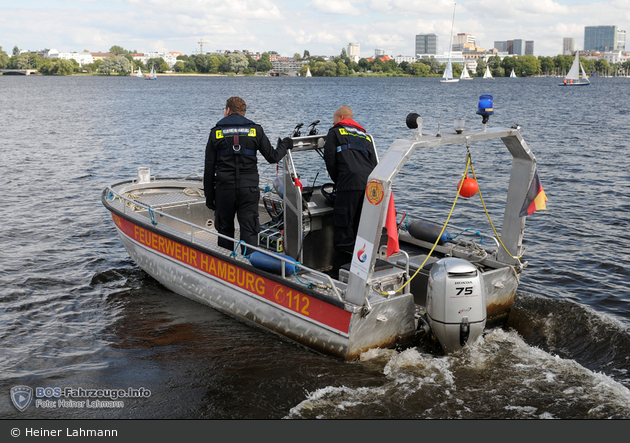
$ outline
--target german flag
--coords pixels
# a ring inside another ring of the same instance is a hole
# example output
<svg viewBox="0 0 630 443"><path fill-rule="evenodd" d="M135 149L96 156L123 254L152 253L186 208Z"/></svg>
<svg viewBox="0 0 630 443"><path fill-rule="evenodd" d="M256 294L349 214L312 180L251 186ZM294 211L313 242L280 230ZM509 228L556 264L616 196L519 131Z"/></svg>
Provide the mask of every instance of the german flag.
<svg viewBox="0 0 630 443"><path fill-rule="evenodd" d="M519 215L521 217L530 215L537 210L546 209L546 204L544 203L548 200L545 194L536 167L534 175Z"/></svg>

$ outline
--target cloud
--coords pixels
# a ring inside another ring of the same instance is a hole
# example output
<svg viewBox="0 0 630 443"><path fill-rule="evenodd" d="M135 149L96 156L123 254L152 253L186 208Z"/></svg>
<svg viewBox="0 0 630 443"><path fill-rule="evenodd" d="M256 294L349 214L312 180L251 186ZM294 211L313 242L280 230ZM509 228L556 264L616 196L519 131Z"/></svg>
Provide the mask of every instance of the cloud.
<svg viewBox="0 0 630 443"><path fill-rule="evenodd" d="M360 15L361 11L353 5L351 1L345 0L313 0L310 4L319 12L330 14L349 15Z"/></svg>
<svg viewBox="0 0 630 443"><path fill-rule="evenodd" d="M392 55L412 55L415 51L415 34L433 32L439 36L439 52L447 50L453 18L453 0L206 0L155 0L81 1L49 0L43 10L40 1L23 0L12 7L3 7L0 16L0 46L11 48L17 44L20 48L34 50L53 47L61 51L106 50L113 45L144 51L160 48L190 54L199 49L200 38L209 43L203 45L204 51L232 49L246 49L256 52L273 50L288 55L308 49L311 54L336 55L350 42L360 43L363 56L371 56L377 47ZM514 39L535 40L535 55L557 55L561 50L563 37L574 37L579 47L583 44L584 25L615 25L630 31L630 0L458 0L453 32L474 34L480 47L490 49L495 41Z"/></svg>

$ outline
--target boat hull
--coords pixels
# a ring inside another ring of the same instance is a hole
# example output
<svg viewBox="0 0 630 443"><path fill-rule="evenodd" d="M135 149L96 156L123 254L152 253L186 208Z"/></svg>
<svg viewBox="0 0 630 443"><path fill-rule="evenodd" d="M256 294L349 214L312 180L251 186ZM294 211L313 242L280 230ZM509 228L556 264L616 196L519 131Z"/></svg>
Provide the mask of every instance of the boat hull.
<svg viewBox="0 0 630 443"><path fill-rule="evenodd" d="M236 262L214 256L208 251L163 235L155 228L137 224L125 219L122 214L113 213L114 222L125 249L138 266L171 291L220 311L246 323L258 326L319 352L346 360L353 360L370 348L395 346L412 340L415 334L413 297L410 293L390 299L376 299L368 313L361 307L336 300L319 298L309 291L300 289L276 279L270 274Z"/></svg>

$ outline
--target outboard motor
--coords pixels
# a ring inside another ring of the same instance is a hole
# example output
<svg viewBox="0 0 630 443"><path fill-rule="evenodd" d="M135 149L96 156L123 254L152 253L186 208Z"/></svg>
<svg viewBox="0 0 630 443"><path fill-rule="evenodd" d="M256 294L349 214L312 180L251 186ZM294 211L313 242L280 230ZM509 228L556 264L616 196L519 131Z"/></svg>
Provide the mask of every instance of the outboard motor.
<svg viewBox="0 0 630 443"><path fill-rule="evenodd" d="M456 352L467 344L475 342L482 335L486 322L486 311L485 290L481 274L474 265L462 259L450 257L439 260L432 266L429 277L427 295L427 314L430 327L446 354Z"/></svg>

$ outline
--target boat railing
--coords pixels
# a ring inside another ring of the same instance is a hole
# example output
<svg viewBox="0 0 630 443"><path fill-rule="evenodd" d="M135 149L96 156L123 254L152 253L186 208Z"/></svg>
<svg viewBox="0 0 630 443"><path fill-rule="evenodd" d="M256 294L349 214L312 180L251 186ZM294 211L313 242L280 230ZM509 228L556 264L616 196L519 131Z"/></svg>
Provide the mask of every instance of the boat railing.
<svg viewBox="0 0 630 443"><path fill-rule="evenodd" d="M233 238L222 234L217 231L197 225L186 220L168 214L125 196L108 186L104 192L107 194L107 199L112 202L118 199L123 203L123 214L127 215L127 208L137 214L138 207L147 210L152 223L158 224L154 220L154 215L158 215L181 223L190 227L190 242L193 244L199 244L195 240L195 236L197 232L203 232L232 241L237 243L236 251L239 245L243 245L248 250L252 250L260 252L274 259L282 261L281 272L282 279L289 279L286 275L286 265L293 266L297 275L297 268L317 276L328 282L327 286L323 287L316 285L319 289L330 289L334 295L339 301L346 302L330 276L324 273L308 267L300 263L294 262L292 258L287 258L278 254Z"/></svg>
<svg viewBox="0 0 630 443"><path fill-rule="evenodd" d="M396 253L397 254L399 253L405 256L405 281L409 280L410 274L410 258L407 252L403 250L401 250ZM379 257L382 259L384 251L386 253L387 249L387 245L382 245L379 249ZM398 267L402 267L396 263L392 263L390 262L393 266Z"/></svg>

